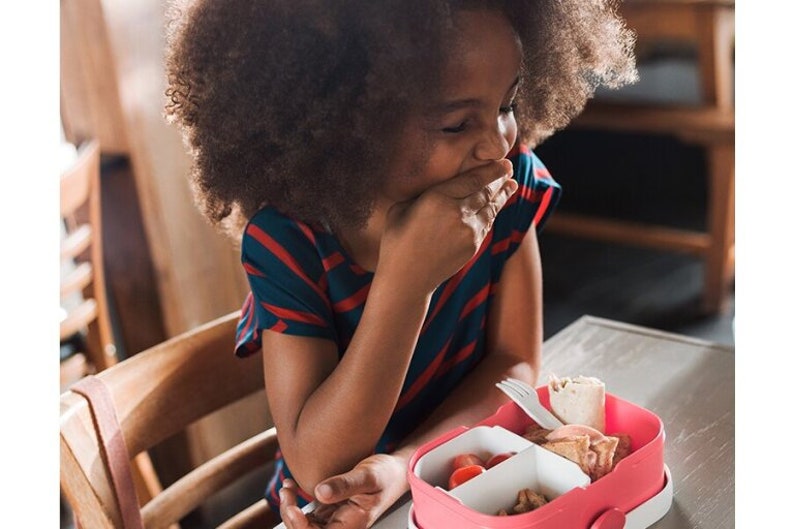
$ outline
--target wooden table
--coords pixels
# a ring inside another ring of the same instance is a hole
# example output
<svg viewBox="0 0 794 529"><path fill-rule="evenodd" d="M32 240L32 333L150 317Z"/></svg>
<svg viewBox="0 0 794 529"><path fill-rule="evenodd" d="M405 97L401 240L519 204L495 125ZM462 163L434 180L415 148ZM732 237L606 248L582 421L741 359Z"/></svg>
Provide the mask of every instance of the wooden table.
<svg viewBox="0 0 794 529"><path fill-rule="evenodd" d="M674 488L673 504L665 517L653 525L653 529L701 529L734 527L734 348L678 335L593 317L584 316L544 343L544 365L540 380L543 385L551 373L561 376L585 375L598 377L605 382L608 392L651 410L662 418L666 432L665 461L671 472ZM408 501L375 525L375 529L405 529L407 525Z"/></svg>

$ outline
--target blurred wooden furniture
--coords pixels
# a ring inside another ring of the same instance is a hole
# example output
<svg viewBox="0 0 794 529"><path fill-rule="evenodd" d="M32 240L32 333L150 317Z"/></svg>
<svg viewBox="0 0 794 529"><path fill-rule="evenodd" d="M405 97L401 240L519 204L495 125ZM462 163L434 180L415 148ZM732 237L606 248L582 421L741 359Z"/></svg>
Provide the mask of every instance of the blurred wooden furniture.
<svg viewBox="0 0 794 529"><path fill-rule="evenodd" d="M145 233L147 258L151 261L153 280L137 283L137 290L151 289L159 306L125 323L139 321L156 312L167 337L174 336L212 319L240 308L248 291L238 252L230 240L213 229L195 207L187 176L190 162L178 130L164 120L165 88L164 62L167 2L156 0L60 0L61 117L66 138L74 144L89 136L99 138L103 154L122 157L128 162L140 211L134 227ZM124 311L140 300L117 297L119 311ZM150 330L141 324L143 333Z"/></svg>
<svg viewBox="0 0 794 529"><path fill-rule="evenodd" d="M701 306L705 313L721 311L725 305L727 290L734 273L734 126L732 59L734 24L734 0L626 0L619 6L628 26L636 31L638 50L660 41L686 41L696 45L701 101L699 105L678 105L591 100L582 114L571 124L572 128L590 129L672 136L683 142L700 146L705 150L708 170L707 225L705 231L674 229L669 227L559 212L553 216L548 225L550 231L564 234L692 254L704 261L704 286Z"/></svg>
<svg viewBox="0 0 794 529"><path fill-rule="evenodd" d="M715 107L733 112L733 57L735 21L735 0L624 0L619 9L628 26L637 32L640 57L644 48L651 47L656 43L667 41L692 43L697 48L699 80L703 107Z"/></svg>
<svg viewBox="0 0 794 529"><path fill-rule="evenodd" d="M96 376L108 391L110 400L105 402L114 411L126 449L120 460L126 462L135 455L149 449L211 413L256 393L264 393L264 379L260 362L236 359L233 354L235 330L239 313L232 313L131 357ZM83 528L123 528L117 487L113 484L103 443L99 439L95 425L100 419L91 414L102 402L90 406L84 396L69 390L61 396L60 426L61 486ZM277 449L275 429L271 427L201 465L165 489L140 509L143 526L149 529L170 526L198 507L209 497L242 476L272 461ZM265 528L275 524L274 516L263 499L220 526L227 529L249 527Z"/></svg>
<svg viewBox="0 0 794 529"><path fill-rule="evenodd" d="M734 0L624 0L619 9L629 27L636 31L638 48L641 53L645 46L652 46L653 42L675 41L693 43L697 51L700 89L704 107L716 107L733 112L733 42L735 25Z"/></svg>
<svg viewBox="0 0 794 529"><path fill-rule="evenodd" d="M129 356L166 339L157 282L143 226L137 191L129 162L130 146L127 121L122 103L118 71L108 43L110 39L99 0L61 0L60 5L60 106L62 130L66 142L76 145L91 137L99 141L101 153L102 200L104 204L103 223L105 238L105 276L107 290L117 316L116 346L120 356Z"/></svg>
<svg viewBox="0 0 794 529"><path fill-rule="evenodd" d="M88 138L96 138L101 143L103 153L116 154L129 154L129 145L118 83L118 72L109 47L102 44L110 41L99 1L73 0L60 0L60 59L61 121L65 138L76 145Z"/></svg>
<svg viewBox="0 0 794 529"><path fill-rule="evenodd" d="M100 191L100 146L98 140L92 140L78 147L77 157L73 164L62 172L60 180L60 210L65 232L60 251L62 275L60 289L61 307L65 314L60 323L60 343L68 342L75 347L76 353L62 361L61 378L62 391L70 383L90 372L101 371L117 362L105 284Z"/></svg>

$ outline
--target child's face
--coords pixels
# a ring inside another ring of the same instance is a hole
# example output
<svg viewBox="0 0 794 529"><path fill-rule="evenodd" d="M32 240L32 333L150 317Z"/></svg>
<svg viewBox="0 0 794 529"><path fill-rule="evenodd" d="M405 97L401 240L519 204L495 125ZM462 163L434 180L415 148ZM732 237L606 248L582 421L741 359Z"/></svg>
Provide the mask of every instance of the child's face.
<svg viewBox="0 0 794 529"><path fill-rule="evenodd" d="M441 99L419 103L424 109L409 120L401 141L395 146L399 155L381 192L381 197L389 202L395 202L413 199L431 186L451 178L469 169L504 158L516 141L517 127L512 107L513 99L516 93L521 59L521 46L506 18L500 13L482 10L460 12L457 17L455 50L442 72Z"/></svg>

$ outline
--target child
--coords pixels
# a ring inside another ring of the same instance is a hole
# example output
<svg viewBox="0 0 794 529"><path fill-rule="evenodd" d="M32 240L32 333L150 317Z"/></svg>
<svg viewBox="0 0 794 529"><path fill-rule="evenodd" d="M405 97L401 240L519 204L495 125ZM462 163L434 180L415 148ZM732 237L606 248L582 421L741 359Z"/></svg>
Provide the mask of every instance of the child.
<svg viewBox="0 0 794 529"><path fill-rule="evenodd" d="M493 384L510 375L535 385L541 361L541 269L536 235L558 201L559 188L529 148L577 115L598 84L616 86L634 77L631 37L606 0L461 1L449 0L269 0L198 0L182 9L168 41L169 115L180 124L195 160L192 176L199 207L213 223L241 236L242 262L251 286L238 327L237 355L244 356L262 347L267 394L283 455L265 495L290 528L325 526L367 528L407 490L407 462L415 447L458 425L471 425L493 413L505 401ZM298 507L315 498L321 506L307 517Z"/></svg>

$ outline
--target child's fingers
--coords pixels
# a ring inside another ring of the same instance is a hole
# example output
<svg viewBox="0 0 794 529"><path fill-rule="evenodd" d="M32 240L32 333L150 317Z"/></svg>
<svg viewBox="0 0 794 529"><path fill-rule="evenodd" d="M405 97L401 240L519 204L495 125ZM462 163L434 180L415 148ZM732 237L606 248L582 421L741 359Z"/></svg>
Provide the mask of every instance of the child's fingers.
<svg viewBox="0 0 794 529"><path fill-rule="evenodd" d="M285 525L288 529L309 529L311 526L308 520L302 511L297 505L297 496L295 490L296 485L291 479L286 479L282 487L279 491L279 497L280 501L279 512L282 519Z"/></svg>
<svg viewBox="0 0 794 529"><path fill-rule="evenodd" d="M364 494L372 491L374 487L373 478L370 473L358 468L345 473L329 478L318 485L315 490L315 497L324 503L329 503L340 502L358 494Z"/></svg>
<svg viewBox="0 0 794 529"><path fill-rule="evenodd" d="M489 230L498 213L499 213L511 196L515 193L518 188L518 183L514 180L510 179L505 181L493 197L482 207L477 211L476 215L488 230Z"/></svg>
<svg viewBox="0 0 794 529"><path fill-rule="evenodd" d="M505 187L511 185L507 182L514 182L510 176L506 175L491 182L487 185L476 192L464 198L460 199L464 210L469 214L478 215L484 208L491 207L498 201ZM494 211L498 212L501 206Z"/></svg>
<svg viewBox="0 0 794 529"><path fill-rule="evenodd" d="M461 199L481 194L487 191L494 184L493 192L500 187L499 181L508 178L512 175L512 163L508 160L501 160L496 162L490 163L465 172L436 186L436 190L452 198ZM479 210L481 206L474 210Z"/></svg>

